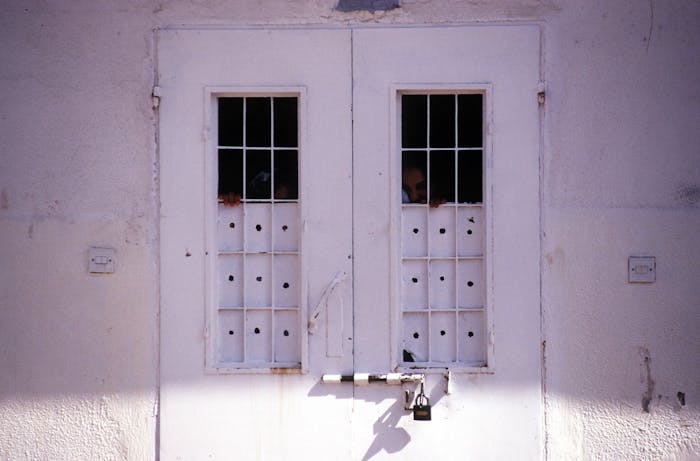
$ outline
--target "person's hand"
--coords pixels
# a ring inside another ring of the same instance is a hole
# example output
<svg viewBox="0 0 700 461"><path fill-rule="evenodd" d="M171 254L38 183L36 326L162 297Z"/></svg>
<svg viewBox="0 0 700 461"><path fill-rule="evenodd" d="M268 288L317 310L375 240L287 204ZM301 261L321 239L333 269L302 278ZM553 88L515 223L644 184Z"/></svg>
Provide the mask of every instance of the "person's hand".
<svg viewBox="0 0 700 461"><path fill-rule="evenodd" d="M447 202L447 199L443 198L431 198L430 201L430 207L435 208L440 207L438 206Z"/></svg>
<svg viewBox="0 0 700 461"><path fill-rule="evenodd" d="M219 199L222 200L225 206L236 206L240 205L241 201L241 195L235 192L227 192L229 193L219 195Z"/></svg>

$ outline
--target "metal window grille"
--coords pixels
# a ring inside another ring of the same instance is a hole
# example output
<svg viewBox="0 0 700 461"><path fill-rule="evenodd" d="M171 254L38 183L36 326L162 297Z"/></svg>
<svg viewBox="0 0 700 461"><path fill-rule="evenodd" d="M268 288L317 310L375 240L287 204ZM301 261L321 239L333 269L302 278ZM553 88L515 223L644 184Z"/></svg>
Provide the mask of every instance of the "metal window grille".
<svg viewBox="0 0 700 461"><path fill-rule="evenodd" d="M236 368L299 368L301 364L299 261L298 138L298 96L264 96L218 97L218 186L217 237L217 307L214 322L214 353L217 366Z"/></svg>
<svg viewBox="0 0 700 461"><path fill-rule="evenodd" d="M483 133L484 93L467 93L437 94L412 92L400 95L403 198L401 217L401 365L407 367L427 367L448 365L482 367L486 365L485 237L483 179L484 138ZM424 184L415 184L423 175Z"/></svg>

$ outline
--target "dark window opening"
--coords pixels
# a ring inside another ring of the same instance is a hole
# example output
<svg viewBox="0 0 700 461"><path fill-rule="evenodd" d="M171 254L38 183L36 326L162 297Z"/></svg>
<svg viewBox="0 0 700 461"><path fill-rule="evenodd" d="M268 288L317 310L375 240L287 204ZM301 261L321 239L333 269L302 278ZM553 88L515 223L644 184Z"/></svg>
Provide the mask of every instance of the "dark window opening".
<svg viewBox="0 0 700 461"><path fill-rule="evenodd" d="M427 95L402 95L402 148L423 148L427 147Z"/></svg>
<svg viewBox="0 0 700 461"><path fill-rule="evenodd" d="M225 204L234 206L243 201L298 200L298 97L223 97L218 99L218 196Z"/></svg>
<svg viewBox="0 0 700 461"><path fill-rule="evenodd" d="M482 94L461 94L457 96L458 104L458 147L473 148L482 148L482 144L483 132L482 127L483 121Z"/></svg>
<svg viewBox="0 0 700 461"><path fill-rule="evenodd" d="M246 137L245 142L248 147L271 147L271 98L264 98L252 97L250 98L245 98L245 128Z"/></svg>
<svg viewBox="0 0 700 461"><path fill-rule="evenodd" d="M404 203L429 203L435 207L443 203L483 203L483 94L470 94L406 94L401 97L402 190Z"/></svg>
<svg viewBox="0 0 700 461"><path fill-rule="evenodd" d="M451 148L455 147L455 99L455 95L430 95L429 100L430 128L429 130L430 148Z"/></svg>
<svg viewBox="0 0 700 461"><path fill-rule="evenodd" d="M438 200L448 202L455 202L455 157L453 151L437 151L430 154L430 172L429 195L432 201Z"/></svg>
<svg viewBox="0 0 700 461"><path fill-rule="evenodd" d="M278 97L274 99L274 136L275 146L282 147L298 147L297 98L293 97Z"/></svg>

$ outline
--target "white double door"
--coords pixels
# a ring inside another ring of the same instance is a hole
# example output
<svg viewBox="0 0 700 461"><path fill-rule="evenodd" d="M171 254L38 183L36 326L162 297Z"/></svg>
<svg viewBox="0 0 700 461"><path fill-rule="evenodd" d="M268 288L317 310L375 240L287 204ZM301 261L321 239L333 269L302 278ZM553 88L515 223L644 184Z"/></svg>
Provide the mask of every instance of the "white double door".
<svg viewBox="0 0 700 461"><path fill-rule="evenodd" d="M542 458L542 428L539 295L539 133L537 94L539 75L539 29L534 26L439 27L336 29L167 29L159 32L161 235L160 414L159 449L163 460L260 459L537 459ZM487 88L485 173L488 185L486 250L489 266L489 371L484 373L452 371L447 385L445 369L427 373L426 387L433 405L432 422L414 421L404 407L401 387L385 385L321 384L320 377L327 373L387 373L397 366L395 253L400 212L400 155L397 151L396 88L471 87ZM317 331L305 336L306 318L301 321L303 372L285 370L239 373L213 372L205 367L207 336L207 243L207 167L209 120L205 95L210 87L254 94L257 88L301 88L299 173L301 216L302 315L309 316L318 308ZM329 286L334 288L326 303L318 306Z"/></svg>

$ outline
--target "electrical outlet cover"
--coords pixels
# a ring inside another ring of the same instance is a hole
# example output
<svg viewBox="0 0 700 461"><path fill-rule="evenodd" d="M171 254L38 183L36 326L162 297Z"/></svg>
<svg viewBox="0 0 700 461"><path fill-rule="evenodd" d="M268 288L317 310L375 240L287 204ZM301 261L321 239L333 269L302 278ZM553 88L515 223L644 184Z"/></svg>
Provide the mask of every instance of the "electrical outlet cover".
<svg viewBox="0 0 700 461"><path fill-rule="evenodd" d="M114 268L115 250L111 248L107 248L91 247L89 250L89 273L114 273Z"/></svg>
<svg viewBox="0 0 700 461"><path fill-rule="evenodd" d="M628 265L629 277L629 283L653 283L656 279L656 270L655 257L651 256L630 256Z"/></svg>

